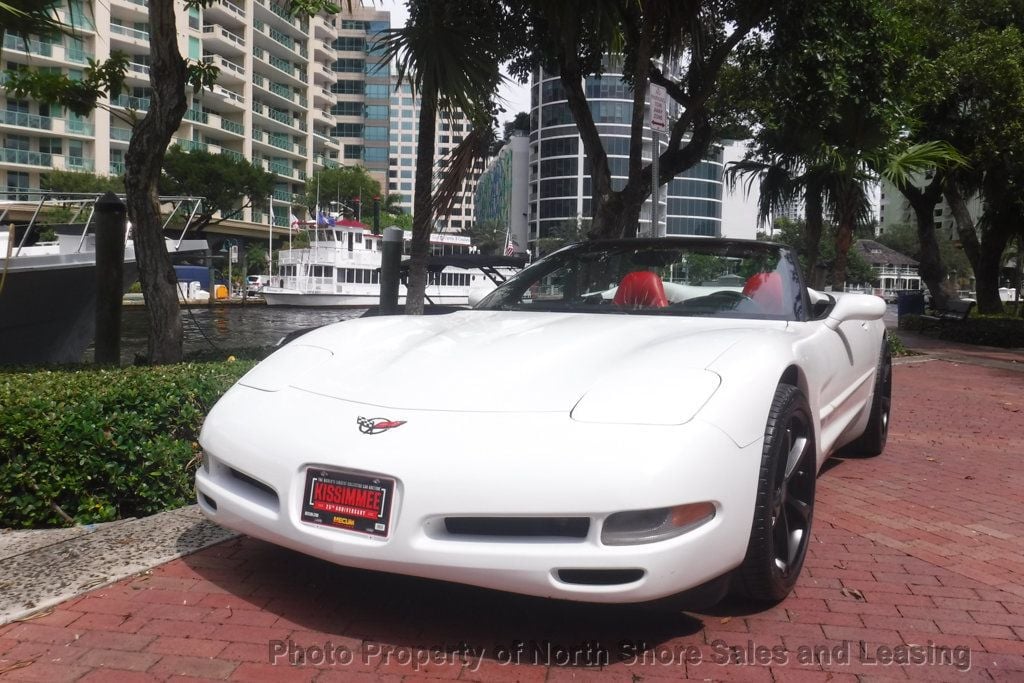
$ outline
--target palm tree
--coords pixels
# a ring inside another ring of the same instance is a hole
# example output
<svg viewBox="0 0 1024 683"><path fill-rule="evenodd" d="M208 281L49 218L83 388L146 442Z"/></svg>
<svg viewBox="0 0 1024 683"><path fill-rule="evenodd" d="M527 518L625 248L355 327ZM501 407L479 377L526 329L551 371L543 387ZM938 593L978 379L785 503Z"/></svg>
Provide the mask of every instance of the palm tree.
<svg viewBox="0 0 1024 683"><path fill-rule="evenodd" d="M471 114L488 103L500 82L497 31L501 14L500 4L494 0L409 0L410 17L405 28L391 29L378 41L385 59L394 62L398 83L408 83L420 100L410 270L406 303L406 313L422 314L426 281L426 266L432 222L437 213L433 193L435 154L435 132L438 115L450 115L458 110Z"/></svg>
<svg viewBox="0 0 1024 683"><path fill-rule="evenodd" d="M930 142L911 145L901 139L873 151L857 154L845 154L836 147L822 147L813 154L778 155L765 161L750 159L732 163L726 171L726 179L732 189L742 177L748 193L754 182L758 182L760 192L758 218L762 223L792 201L803 198L806 208L806 232L805 236L806 280L818 288L823 284L816 281L816 269L825 211L829 212L836 224L832 287L839 291L845 287L849 252L856 226L867 222L871 211L869 188L880 178L886 178L898 188L908 186L914 175L930 169L961 165L964 159L946 142Z"/></svg>

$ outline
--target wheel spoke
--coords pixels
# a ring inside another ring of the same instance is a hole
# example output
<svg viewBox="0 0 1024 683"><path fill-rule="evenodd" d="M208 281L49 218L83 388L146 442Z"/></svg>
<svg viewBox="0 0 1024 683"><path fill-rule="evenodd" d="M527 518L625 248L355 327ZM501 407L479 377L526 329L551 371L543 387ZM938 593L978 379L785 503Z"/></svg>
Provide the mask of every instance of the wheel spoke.
<svg viewBox="0 0 1024 683"><path fill-rule="evenodd" d="M807 438L802 435L794 439L790 439L790 446L787 454L784 480L788 483L797 467L803 457L807 444Z"/></svg>
<svg viewBox="0 0 1024 683"><path fill-rule="evenodd" d="M777 567L784 573L788 572L790 564L790 550L789 546L790 538L790 530L787 515L784 507L775 518L773 524L773 530L774 560Z"/></svg>
<svg viewBox="0 0 1024 683"><path fill-rule="evenodd" d="M806 529L811 515L812 508L807 502L797 499L796 497L790 496L788 500L789 508L794 517L794 524L792 525L802 529Z"/></svg>

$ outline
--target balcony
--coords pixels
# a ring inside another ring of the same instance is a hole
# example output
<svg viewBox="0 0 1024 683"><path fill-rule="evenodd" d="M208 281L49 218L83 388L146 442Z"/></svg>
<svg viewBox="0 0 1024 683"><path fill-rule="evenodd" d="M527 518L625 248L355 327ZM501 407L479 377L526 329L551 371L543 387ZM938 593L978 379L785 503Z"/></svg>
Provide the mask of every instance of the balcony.
<svg viewBox="0 0 1024 683"><path fill-rule="evenodd" d="M244 136L244 125L227 119L221 118L221 124L220 122L221 129L231 133Z"/></svg>
<svg viewBox="0 0 1024 683"><path fill-rule="evenodd" d="M117 35L126 37L134 41L149 43L149 34L150 33L118 24L112 23L110 25L110 33L113 35Z"/></svg>
<svg viewBox="0 0 1024 683"><path fill-rule="evenodd" d="M149 68L147 65L136 62L128 62L128 71L148 80L149 78Z"/></svg>
<svg viewBox="0 0 1024 683"><path fill-rule="evenodd" d="M49 43L45 43L35 39L26 39L19 36L8 33L4 35L3 48L6 50L11 50L46 57L53 57L53 46Z"/></svg>
<svg viewBox="0 0 1024 683"><path fill-rule="evenodd" d="M246 73L243 66L220 55L213 55L207 54L202 57L203 63L215 65L221 70L217 79L228 81L240 82L244 81Z"/></svg>
<svg viewBox="0 0 1024 683"><path fill-rule="evenodd" d="M244 108L246 100L244 96L231 90L219 85L214 85L213 92L218 94L225 98L225 101L233 103Z"/></svg>
<svg viewBox="0 0 1024 683"><path fill-rule="evenodd" d="M112 161L109 166L111 175L123 175L126 170L124 162Z"/></svg>
<svg viewBox="0 0 1024 683"><path fill-rule="evenodd" d="M198 141L187 139L174 138L171 143L177 145L186 152L201 151L209 151L208 144Z"/></svg>
<svg viewBox="0 0 1024 683"><path fill-rule="evenodd" d="M141 111L146 111L149 109L151 102L150 98L135 97L122 94L110 103L114 106Z"/></svg>
<svg viewBox="0 0 1024 683"><path fill-rule="evenodd" d="M5 163L39 167L47 169L85 171L93 171L95 166L93 158L81 157L72 157L56 154L46 153L10 148L0 148L0 162Z"/></svg>
<svg viewBox="0 0 1024 683"><path fill-rule="evenodd" d="M245 9L230 0L215 0L204 9L204 16L213 19L222 17L244 22L246 19Z"/></svg>
<svg viewBox="0 0 1024 683"><path fill-rule="evenodd" d="M93 124L72 114L68 118L66 124L66 132L70 134L93 136L95 129Z"/></svg>
<svg viewBox="0 0 1024 683"><path fill-rule="evenodd" d="M197 109L187 109L182 118L192 121L207 124L209 123L209 117L207 113Z"/></svg>
<svg viewBox="0 0 1024 683"><path fill-rule="evenodd" d="M7 125L23 127L49 131L53 129L53 118L47 117L9 110L4 110L0 116L0 122Z"/></svg>
<svg viewBox="0 0 1024 683"><path fill-rule="evenodd" d="M125 142L129 142L132 134L132 130L128 128L124 128L116 126L111 126L110 131L110 138L112 141Z"/></svg>
<svg viewBox="0 0 1024 683"><path fill-rule="evenodd" d="M209 25L203 25L203 31L204 39L209 40L217 44L222 48L233 54L239 55L244 54L245 45L245 41L243 37L221 26Z"/></svg>
<svg viewBox="0 0 1024 683"><path fill-rule="evenodd" d="M4 163L38 166L49 168L53 166L53 154L36 152L5 147L0 149L0 160Z"/></svg>

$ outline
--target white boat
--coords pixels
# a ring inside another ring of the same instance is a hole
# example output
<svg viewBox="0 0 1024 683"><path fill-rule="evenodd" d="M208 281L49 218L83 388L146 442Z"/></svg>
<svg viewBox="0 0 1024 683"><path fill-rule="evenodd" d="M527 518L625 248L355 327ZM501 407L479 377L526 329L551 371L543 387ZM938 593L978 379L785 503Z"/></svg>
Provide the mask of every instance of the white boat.
<svg viewBox="0 0 1024 683"><path fill-rule="evenodd" d="M78 363L95 335L96 283L95 235L91 232L92 211L97 195L78 195L70 199L65 195L54 197L38 192L38 199L0 202L0 223L10 215L31 215L31 219L21 225L20 236L8 229L0 230L0 365L20 365L50 363ZM33 226L42 209L55 205L76 212L69 222L55 227L57 233L54 240L31 242L36 233ZM126 239L122 290L126 290L138 278L133 241ZM179 240L167 239L167 249L174 254L196 253L208 249L206 240ZM90 217L82 223L77 218L86 215Z"/></svg>
<svg viewBox="0 0 1024 683"><path fill-rule="evenodd" d="M280 250L276 273L261 291L268 306L337 307L369 307L379 304L382 236L374 234L368 227L355 221L340 221L334 226L321 226L309 231L311 242L308 247ZM467 306L470 290L495 287L496 279L469 261L464 267L449 264L430 269L429 280L425 293L428 302L439 305ZM435 233L431 238L431 256L436 257L470 256L474 251L469 237ZM399 304L405 303L406 286L399 284ZM406 231L403 252L408 255L411 235ZM510 259L509 264L496 267L507 268L509 273L517 269L512 263L517 259ZM500 273L497 282L507 277L507 273Z"/></svg>
<svg viewBox="0 0 1024 683"><path fill-rule="evenodd" d="M57 240L27 246L17 244L5 230L0 236L0 364L11 365L43 363L71 363L80 361L85 350L95 335L96 267L93 237L58 235ZM133 245L126 243L123 287L127 289L137 277Z"/></svg>

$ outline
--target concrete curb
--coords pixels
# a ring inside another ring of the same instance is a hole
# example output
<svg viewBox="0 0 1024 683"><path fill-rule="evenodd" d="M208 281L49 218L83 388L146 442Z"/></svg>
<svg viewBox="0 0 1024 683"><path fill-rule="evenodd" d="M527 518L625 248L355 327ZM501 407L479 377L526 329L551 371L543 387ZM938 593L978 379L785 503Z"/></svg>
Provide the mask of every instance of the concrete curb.
<svg viewBox="0 0 1024 683"><path fill-rule="evenodd" d="M20 546L8 545L7 556L0 559L0 625L15 621L91 590L123 579L236 536L236 534L206 521L195 505L142 518L89 528L47 531L50 536L41 536L39 532L8 532L5 536L24 534Z"/></svg>

